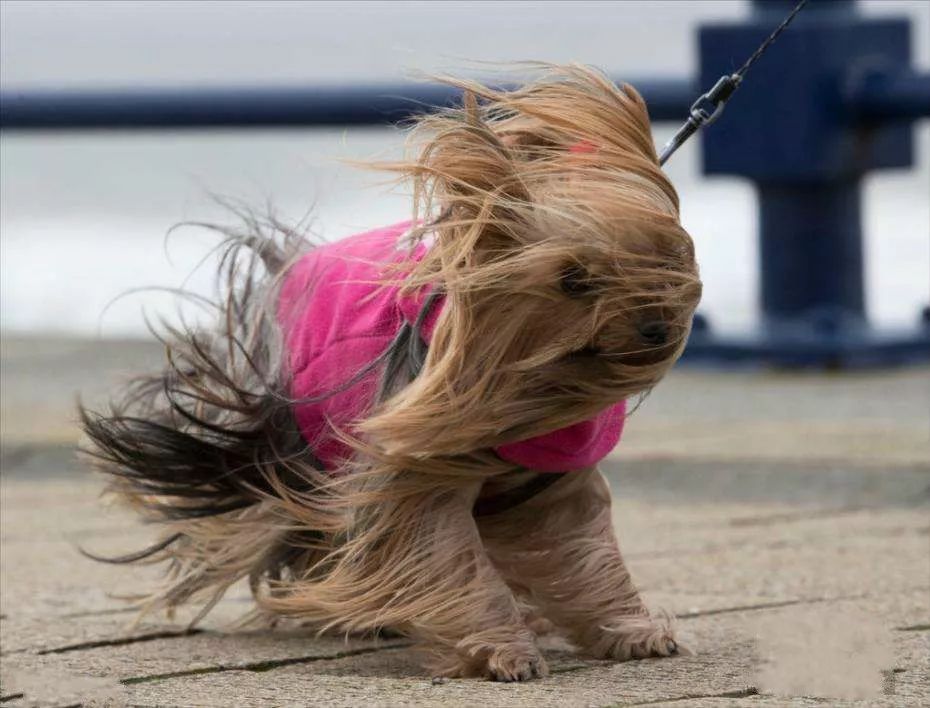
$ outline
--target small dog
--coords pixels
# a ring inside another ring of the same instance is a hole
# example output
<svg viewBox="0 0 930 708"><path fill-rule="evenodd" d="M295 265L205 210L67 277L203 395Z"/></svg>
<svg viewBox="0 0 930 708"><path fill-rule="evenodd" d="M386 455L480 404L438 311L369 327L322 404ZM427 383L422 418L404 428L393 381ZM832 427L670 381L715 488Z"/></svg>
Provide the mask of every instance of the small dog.
<svg viewBox="0 0 930 708"><path fill-rule="evenodd" d="M148 604L170 609L196 597L207 600L201 618L233 583L247 576L261 613L297 617L322 631L375 632L385 629L417 638L434 676L527 680L548 673L533 630L553 625L585 653L618 660L674 654L678 648L668 616L649 614L627 572L612 529L609 489L594 465L617 443L626 413L624 402L648 392L673 365L684 346L701 290L692 241L679 223L678 195L658 165L645 103L630 86L619 87L591 68L549 65L528 85L507 91L449 78L466 95L461 108L421 117L412 133L416 154L408 161L383 165L413 183L413 220L315 248L276 220L247 217L244 229L221 229L226 236L215 328L167 328L165 371L135 380L104 416L81 409L90 454L111 479L110 490L165 529L158 543L114 562L169 561L168 580Z"/></svg>

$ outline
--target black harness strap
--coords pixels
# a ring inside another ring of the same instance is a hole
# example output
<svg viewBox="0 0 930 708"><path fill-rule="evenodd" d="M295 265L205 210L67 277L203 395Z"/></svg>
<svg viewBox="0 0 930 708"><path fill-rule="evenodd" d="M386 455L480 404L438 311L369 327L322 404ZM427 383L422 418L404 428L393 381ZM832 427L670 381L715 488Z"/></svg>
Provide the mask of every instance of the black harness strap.
<svg viewBox="0 0 930 708"><path fill-rule="evenodd" d="M524 484L496 495L477 499L473 508L473 516L482 517L498 514L509 510L529 500L547 489L562 478L565 472L557 473L537 473ZM516 472L512 474L519 474L523 472Z"/></svg>

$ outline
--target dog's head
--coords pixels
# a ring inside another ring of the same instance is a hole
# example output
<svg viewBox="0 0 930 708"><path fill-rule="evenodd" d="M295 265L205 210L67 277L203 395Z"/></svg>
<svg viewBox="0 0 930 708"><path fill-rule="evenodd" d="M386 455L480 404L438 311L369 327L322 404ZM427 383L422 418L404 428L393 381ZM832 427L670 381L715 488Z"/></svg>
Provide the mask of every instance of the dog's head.
<svg viewBox="0 0 930 708"><path fill-rule="evenodd" d="M658 165L645 103L630 86L618 87L594 70L572 66L551 68L540 78L515 91L496 91L468 82L456 82L467 91L464 108L423 118L414 136L426 136L417 159L400 167L413 179L423 234L434 239L428 254L407 279L405 287L439 286L447 297L422 374L365 426L397 451L454 453L534 436L590 417L609 405L651 389L682 352L701 290L692 241L680 225L676 192Z"/></svg>

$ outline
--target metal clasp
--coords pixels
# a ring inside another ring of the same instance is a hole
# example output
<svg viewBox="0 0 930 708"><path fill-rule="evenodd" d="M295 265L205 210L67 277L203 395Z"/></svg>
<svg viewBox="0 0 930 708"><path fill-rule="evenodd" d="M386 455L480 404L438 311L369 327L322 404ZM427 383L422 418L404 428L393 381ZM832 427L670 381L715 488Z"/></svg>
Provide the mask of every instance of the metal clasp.
<svg viewBox="0 0 930 708"><path fill-rule="evenodd" d="M734 74L722 76L710 91L700 96L690 108L690 115L700 126L709 125L717 120L725 107L726 102L738 87L742 78Z"/></svg>

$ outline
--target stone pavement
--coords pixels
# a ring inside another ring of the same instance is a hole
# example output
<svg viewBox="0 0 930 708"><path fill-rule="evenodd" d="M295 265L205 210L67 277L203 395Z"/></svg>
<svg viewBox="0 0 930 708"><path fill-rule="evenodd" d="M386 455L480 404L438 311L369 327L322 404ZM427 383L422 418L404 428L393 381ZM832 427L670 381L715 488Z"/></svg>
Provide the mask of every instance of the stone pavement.
<svg viewBox="0 0 930 708"><path fill-rule="evenodd" d="M631 419L620 447L605 468L615 491L616 523L629 566L651 604L674 611L694 656L616 664L583 659L554 637L544 640L553 675L545 680L507 685L471 680L435 684L418 669L405 640L318 639L297 627L258 631L237 630L233 622L249 608L247 592L237 587L196 630L187 630L182 618L149 617L134 626L131 596L158 577L158 568L116 568L83 559L77 545L104 554L138 548L151 532L124 512L98 504L99 483L75 463L72 406L76 390L96 401L117 374L159 361L158 349L147 344L3 339L2 348L2 477L0 503L0 705L9 706L137 705L144 706L621 706L930 705L930 370L923 368L852 374L680 371L670 376Z"/></svg>

